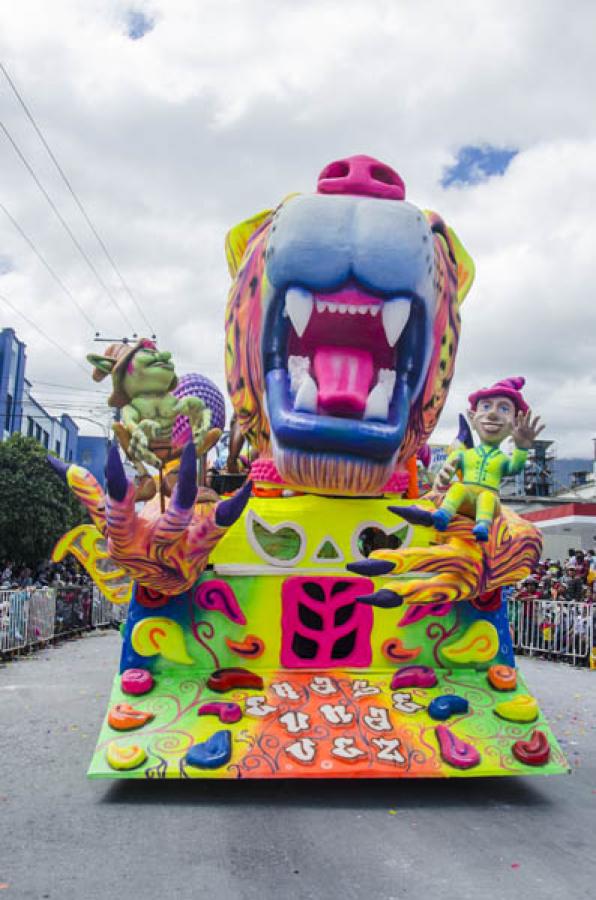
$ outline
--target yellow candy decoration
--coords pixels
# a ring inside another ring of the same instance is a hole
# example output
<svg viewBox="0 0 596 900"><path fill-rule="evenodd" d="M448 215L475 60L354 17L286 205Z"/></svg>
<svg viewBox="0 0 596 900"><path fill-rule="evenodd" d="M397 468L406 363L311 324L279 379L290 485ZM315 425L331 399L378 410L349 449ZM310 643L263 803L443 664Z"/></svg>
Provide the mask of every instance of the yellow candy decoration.
<svg viewBox="0 0 596 900"><path fill-rule="evenodd" d="M470 626L462 637L441 650L442 655L450 661L458 664L477 663L486 663L493 659L497 654L499 647L499 639L497 630L491 623L484 621L476 621Z"/></svg>
<svg viewBox="0 0 596 900"><path fill-rule="evenodd" d="M143 619L134 626L131 637L131 642L134 650L142 656L152 656L159 653L170 661L186 665L192 665L194 661L188 654L185 643L183 630L177 622L167 617L154 616Z"/></svg>
<svg viewBox="0 0 596 900"><path fill-rule="evenodd" d="M136 768L146 761L147 755L146 751L141 747L137 745L121 746L115 741L109 744L106 753L107 761L111 768L118 770L128 770Z"/></svg>
<svg viewBox="0 0 596 900"><path fill-rule="evenodd" d="M532 722L537 718L539 710L537 700L528 694L521 694L512 699L497 704L494 709L495 714L504 719L515 722Z"/></svg>

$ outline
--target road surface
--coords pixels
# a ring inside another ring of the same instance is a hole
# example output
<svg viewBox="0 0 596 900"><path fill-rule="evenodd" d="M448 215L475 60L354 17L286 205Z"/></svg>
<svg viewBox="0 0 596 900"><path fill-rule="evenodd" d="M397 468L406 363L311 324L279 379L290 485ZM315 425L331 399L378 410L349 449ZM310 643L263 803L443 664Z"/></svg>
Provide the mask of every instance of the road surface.
<svg viewBox="0 0 596 900"><path fill-rule="evenodd" d="M596 673L546 661L520 659L521 667L569 756L574 774L548 778L476 779L451 781L291 782L89 782L85 775L118 661L119 635L100 631L0 667L0 888L2 900L108 900L350 900L492 900L593 897L596 886Z"/></svg>

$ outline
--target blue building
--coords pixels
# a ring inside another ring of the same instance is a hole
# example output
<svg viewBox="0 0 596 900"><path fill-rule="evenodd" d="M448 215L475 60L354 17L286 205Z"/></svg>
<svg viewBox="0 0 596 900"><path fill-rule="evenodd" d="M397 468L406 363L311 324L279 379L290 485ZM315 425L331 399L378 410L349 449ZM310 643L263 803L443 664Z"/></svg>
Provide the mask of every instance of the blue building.
<svg viewBox="0 0 596 900"><path fill-rule="evenodd" d="M22 402L24 387L26 360L25 344L18 340L13 329L5 328L0 333L0 433L2 441L15 432L21 432L22 414Z"/></svg>
<svg viewBox="0 0 596 900"><path fill-rule="evenodd" d="M13 434L18 433L34 438L47 449L68 462L78 462L78 426L68 414L62 414L59 418L51 415L32 395L32 387L25 374L27 357L25 344L18 339L12 328L4 328L0 333L0 436L3 441Z"/></svg>
<svg viewBox="0 0 596 900"><path fill-rule="evenodd" d="M77 444L77 463L89 470L94 476L101 486L105 488L105 468L109 443L107 437L91 436L79 436Z"/></svg>

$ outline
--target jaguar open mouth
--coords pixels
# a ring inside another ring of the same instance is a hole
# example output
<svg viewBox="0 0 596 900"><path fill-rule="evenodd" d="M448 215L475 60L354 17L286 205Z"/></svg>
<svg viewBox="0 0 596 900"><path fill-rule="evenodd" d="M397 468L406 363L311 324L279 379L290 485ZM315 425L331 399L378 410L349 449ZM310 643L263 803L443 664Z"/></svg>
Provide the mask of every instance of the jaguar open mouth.
<svg viewBox="0 0 596 900"><path fill-rule="evenodd" d="M268 308L263 339L264 365L266 376L268 412L274 438L278 445L312 451L349 454L383 462L389 461L399 448L407 425L410 408L426 370L429 327L426 305L421 298L410 293L382 296L364 290L354 282L328 293L312 291L294 284L275 295Z"/></svg>

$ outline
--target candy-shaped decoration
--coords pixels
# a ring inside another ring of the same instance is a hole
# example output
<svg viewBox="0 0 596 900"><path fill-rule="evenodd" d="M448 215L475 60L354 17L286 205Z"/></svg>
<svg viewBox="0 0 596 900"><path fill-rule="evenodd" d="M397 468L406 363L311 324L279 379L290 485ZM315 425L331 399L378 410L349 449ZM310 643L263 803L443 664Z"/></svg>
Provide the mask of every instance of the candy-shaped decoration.
<svg viewBox="0 0 596 900"><path fill-rule="evenodd" d="M125 670L121 676L121 688L124 693L138 696L148 693L153 687L155 683L153 677L149 671L144 669L135 668Z"/></svg>
<svg viewBox="0 0 596 900"><path fill-rule="evenodd" d="M403 643L399 638L390 638L382 644L382 651L385 657L391 661L397 663L410 661L418 657L423 647L410 648L406 648ZM404 623L400 622L400 626Z"/></svg>
<svg viewBox="0 0 596 900"><path fill-rule="evenodd" d="M495 714L504 719L515 722L530 722L536 719L539 711L536 699L529 695L525 694L520 694L510 700L504 701L496 705L494 709Z"/></svg>
<svg viewBox="0 0 596 900"><path fill-rule="evenodd" d="M193 665L193 660L188 654L184 639L184 633L180 625L172 618L155 616L146 618L136 623L132 631L131 642L134 650L141 656L152 656L159 653L165 658L173 662L186 665Z"/></svg>
<svg viewBox="0 0 596 900"><path fill-rule="evenodd" d="M447 646L441 648L442 655L451 662L459 664L480 663L485 663L491 660L497 655L499 647L499 637L496 628L490 623L482 619L473 623L460 638Z"/></svg>
<svg viewBox="0 0 596 900"><path fill-rule="evenodd" d="M242 641L236 641L230 638L226 638L226 644L232 653L247 659L260 657L263 653L265 649L264 642L258 637L249 633Z"/></svg>
<svg viewBox="0 0 596 900"><path fill-rule="evenodd" d="M205 741L192 746L186 755L186 761L188 765L199 768L206 769L217 769L228 763L231 757L232 749L231 731L227 730L222 730L213 734L210 738Z"/></svg>
<svg viewBox="0 0 596 900"><path fill-rule="evenodd" d="M490 684L494 689L501 691L511 691L515 689L517 685L517 673L515 668L505 665L494 665L488 668L487 676Z"/></svg>
<svg viewBox="0 0 596 900"><path fill-rule="evenodd" d="M392 690L395 690L408 687L429 688L437 685L437 677L435 672L432 668L425 666L408 666L399 670L393 675L390 686Z"/></svg>
<svg viewBox="0 0 596 900"><path fill-rule="evenodd" d="M215 701L203 704L199 707L198 712L199 716L213 715L217 716L222 724L232 724L239 721L242 717L242 709L237 703L229 702L230 703Z"/></svg>
<svg viewBox="0 0 596 900"><path fill-rule="evenodd" d="M123 731L127 731L141 727L154 718L154 714L137 709L126 703L120 703L111 708L108 714L108 723L112 729Z"/></svg>
<svg viewBox="0 0 596 900"><path fill-rule="evenodd" d="M453 607L453 603L449 602L443 602L431 604L413 604L409 606L400 621L400 627L404 627L415 623L429 617L441 617L446 615L452 611Z"/></svg>
<svg viewBox="0 0 596 900"><path fill-rule="evenodd" d="M454 715L467 713L469 706L468 701L464 698L458 695L443 695L433 699L428 706L428 713L432 719L443 721Z"/></svg>
<svg viewBox="0 0 596 900"><path fill-rule="evenodd" d="M144 763L147 758L147 754L144 748L137 745L120 746L115 740L108 745L106 753L106 759L111 768L118 770L130 770L138 767Z"/></svg>
<svg viewBox="0 0 596 900"><path fill-rule="evenodd" d="M455 768L464 769L468 769L478 765L481 760L480 754L475 747L459 738L446 726L438 725L435 730L441 755L444 761Z"/></svg>
<svg viewBox="0 0 596 900"><path fill-rule="evenodd" d="M209 579L198 585L194 597L195 604L206 610L219 612L235 624L246 625L246 619L239 605L233 590L229 584L221 579Z"/></svg>
<svg viewBox="0 0 596 900"><path fill-rule="evenodd" d="M540 766L544 765L548 762L550 755L550 746L547 737L542 731L535 729L532 733L528 741L520 740L514 743L512 750L515 757L524 764L532 766Z"/></svg>
<svg viewBox="0 0 596 900"><path fill-rule="evenodd" d="M239 688L263 690L263 679L259 676L243 668L227 668L223 669L219 669L212 673L207 682L207 687L211 690L220 693L224 693L230 690Z"/></svg>

